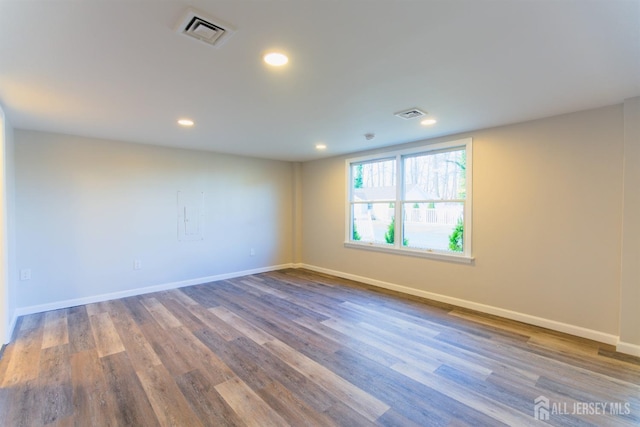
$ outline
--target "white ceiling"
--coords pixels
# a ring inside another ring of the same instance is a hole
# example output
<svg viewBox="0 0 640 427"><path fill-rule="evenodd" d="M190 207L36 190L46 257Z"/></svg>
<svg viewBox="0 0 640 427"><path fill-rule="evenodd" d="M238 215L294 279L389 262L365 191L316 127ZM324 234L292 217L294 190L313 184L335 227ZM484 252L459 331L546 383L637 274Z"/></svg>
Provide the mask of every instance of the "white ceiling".
<svg viewBox="0 0 640 427"><path fill-rule="evenodd" d="M640 0L540 0L536 1L478 0L254 0L56 1L0 0L0 99L14 127L288 160L306 160L615 104L640 94ZM189 5L233 25L237 31L222 47L214 48L176 33L175 27ZM415 107L428 111L439 123L429 128L393 116L394 112ZM283 49L291 61L284 69L270 69L261 62L261 53L270 48ZM191 130L178 127L175 121L186 115L197 122ZM321 142L329 146L325 152L316 152L314 145ZM365 132L377 135L372 141L365 141Z"/></svg>

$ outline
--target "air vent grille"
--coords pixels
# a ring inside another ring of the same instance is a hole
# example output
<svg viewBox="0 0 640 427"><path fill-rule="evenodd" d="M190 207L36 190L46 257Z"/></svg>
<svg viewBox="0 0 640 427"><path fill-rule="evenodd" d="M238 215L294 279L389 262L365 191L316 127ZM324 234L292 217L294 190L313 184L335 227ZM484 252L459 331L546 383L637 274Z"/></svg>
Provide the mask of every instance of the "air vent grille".
<svg viewBox="0 0 640 427"><path fill-rule="evenodd" d="M193 9L188 9L176 28L178 32L213 46L217 47L223 44L231 35L234 31L230 26L221 22L220 20L212 18L200 12Z"/></svg>
<svg viewBox="0 0 640 427"><path fill-rule="evenodd" d="M395 113L394 114L394 115L406 120L412 119L424 116L426 115L426 112L424 112L416 108L411 109Z"/></svg>
<svg viewBox="0 0 640 427"><path fill-rule="evenodd" d="M213 45L225 32L223 28L197 17L194 17L184 31L185 34L205 42Z"/></svg>

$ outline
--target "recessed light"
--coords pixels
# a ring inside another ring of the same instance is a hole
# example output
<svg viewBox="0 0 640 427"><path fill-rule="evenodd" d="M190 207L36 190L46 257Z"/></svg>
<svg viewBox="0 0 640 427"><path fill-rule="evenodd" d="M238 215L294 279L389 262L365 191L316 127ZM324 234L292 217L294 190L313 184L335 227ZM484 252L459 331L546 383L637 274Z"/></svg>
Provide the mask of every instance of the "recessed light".
<svg viewBox="0 0 640 427"><path fill-rule="evenodd" d="M316 144L315 147L317 150L324 150L328 147L324 144L320 143L318 144Z"/></svg>
<svg viewBox="0 0 640 427"><path fill-rule="evenodd" d="M194 121L189 119L179 119L178 122L178 124L185 127L189 127L194 125Z"/></svg>
<svg viewBox="0 0 640 427"><path fill-rule="evenodd" d="M433 125L437 123L437 120L433 119L426 119L422 121L421 120L421 124L425 126L429 126Z"/></svg>
<svg viewBox="0 0 640 427"><path fill-rule="evenodd" d="M272 66L282 66L288 63L288 58L285 54L278 52L271 52L269 53L268 53L263 56L263 60L268 64Z"/></svg>

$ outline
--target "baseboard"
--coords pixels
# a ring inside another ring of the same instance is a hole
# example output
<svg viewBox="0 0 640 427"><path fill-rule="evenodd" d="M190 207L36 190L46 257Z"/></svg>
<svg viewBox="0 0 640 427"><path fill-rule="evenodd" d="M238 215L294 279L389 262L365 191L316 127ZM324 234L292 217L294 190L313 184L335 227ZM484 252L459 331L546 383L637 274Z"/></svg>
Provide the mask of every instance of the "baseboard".
<svg viewBox="0 0 640 427"><path fill-rule="evenodd" d="M293 268L294 264L283 264L241 271L180 281L139 288L87 297L66 300L50 303L19 308L15 310L12 323L13 327L19 316L66 308L116 299L139 295L207 283L215 281L261 273L289 268Z"/></svg>
<svg viewBox="0 0 640 427"><path fill-rule="evenodd" d="M357 275L306 264L296 264L297 268L302 268L364 283L382 288L391 290L457 306L474 310L541 327L608 344L615 345L619 344L619 337L614 335L573 325L492 306L412 288ZM628 354L633 354L619 349L618 351ZM635 352L640 349L637 345Z"/></svg>
<svg viewBox="0 0 640 427"><path fill-rule="evenodd" d="M13 336L17 321L20 316L122 298L207 283L254 274L291 268L302 268L368 284L382 288L437 301L538 326L616 346L618 352L640 357L640 345L621 342L617 336L586 328L483 304L399 285L370 278L302 263L290 263L247 270L168 283L82 298L66 300L45 304L18 308L14 312L8 330L9 341Z"/></svg>
<svg viewBox="0 0 640 427"><path fill-rule="evenodd" d="M8 344L11 340L12 342L14 334L15 330L15 327L17 322L18 316L15 311L14 312L11 317L11 321L8 327L6 338L6 342L2 344Z"/></svg>
<svg viewBox="0 0 640 427"><path fill-rule="evenodd" d="M622 353L634 356L640 357L640 345L633 344L622 342L618 342L616 346L616 350L620 353Z"/></svg>

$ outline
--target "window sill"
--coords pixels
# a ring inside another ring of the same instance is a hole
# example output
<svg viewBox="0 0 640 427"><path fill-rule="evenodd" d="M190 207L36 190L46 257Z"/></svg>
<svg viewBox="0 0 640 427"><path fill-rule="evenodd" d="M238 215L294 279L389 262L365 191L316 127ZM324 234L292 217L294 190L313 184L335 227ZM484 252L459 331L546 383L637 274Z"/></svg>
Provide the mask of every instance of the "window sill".
<svg viewBox="0 0 640 427"><path fill-rule="evenodd" d="M350 242L344 242L344 247L348 248L368 250L372 251L417 257L437 260L465 264L472 264L475 259L474 257L444 253L432 251L414 250L416 249L390 247L372 243L356 243L348 241Z"/></svg>

